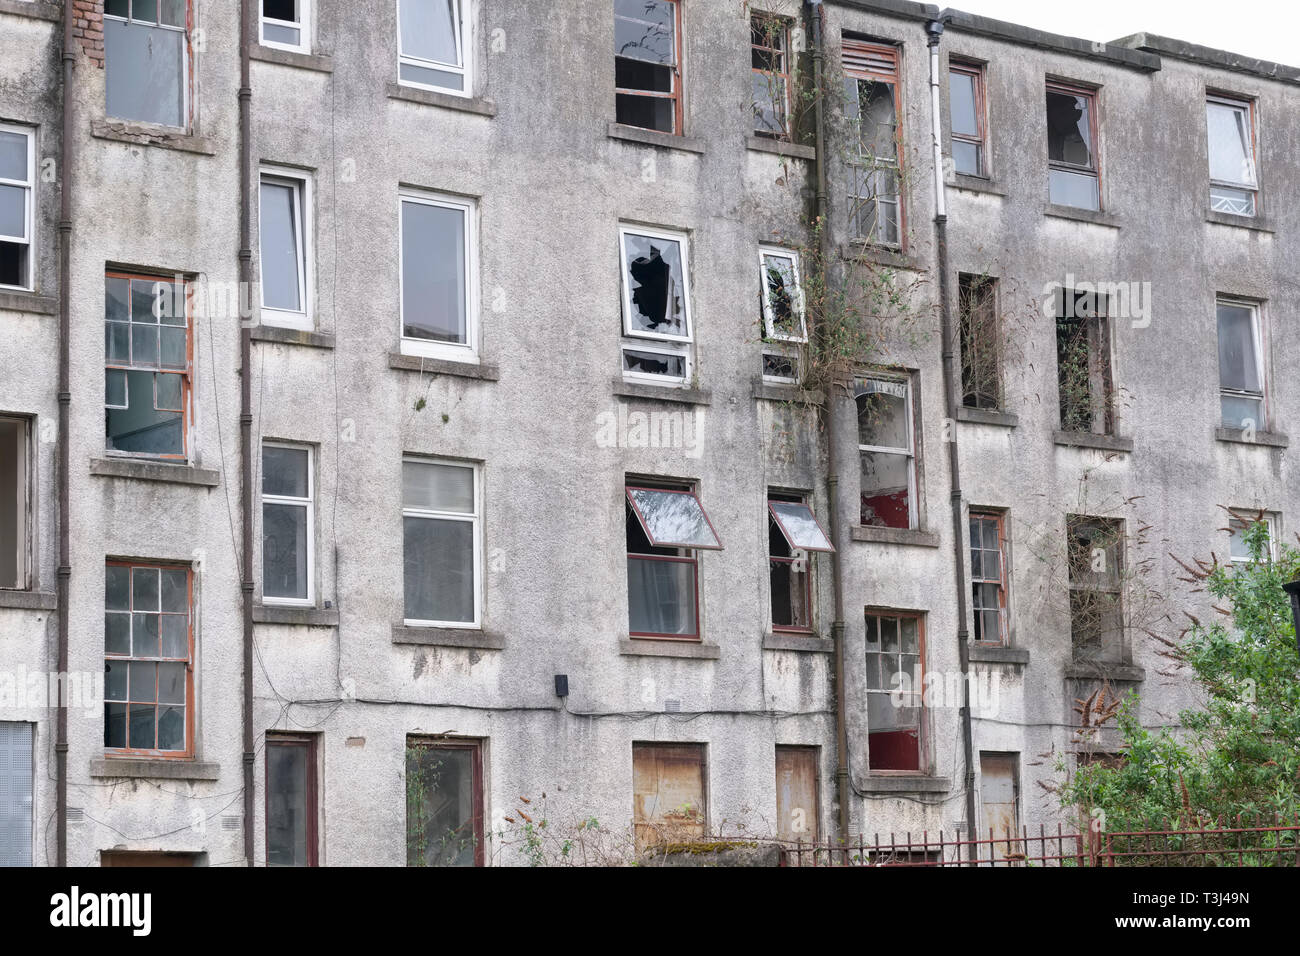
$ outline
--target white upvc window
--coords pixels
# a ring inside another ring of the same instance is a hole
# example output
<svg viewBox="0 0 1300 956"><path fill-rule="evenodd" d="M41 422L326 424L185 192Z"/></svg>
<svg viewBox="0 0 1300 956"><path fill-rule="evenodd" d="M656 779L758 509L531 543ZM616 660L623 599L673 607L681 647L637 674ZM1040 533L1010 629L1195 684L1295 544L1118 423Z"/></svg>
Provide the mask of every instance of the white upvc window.
<svg viewBox="0 0 1300 956"><path fill-rule="evenodd" d="M315 558L314 457L310 446L267 441L263 443L262 468L262 498L263 602L267 604L314 605Z"/></svg>
<svg viewBox="0 0 1300 956"><path fill-rule="evenodd" d="M1211 95L1207 99L1207 129L1210 181L1210 199L1212 211L1247 216L1256 216L1258 185L1254 123L1255 111L1253 102Z"/></svg>
<svg viewBox="0 0 1300 956"><path fill-rule="evenodd" d="M689 239L686 233L627 225L619 227L619 235L623 304L623 323L622 366L625 378L663 384L667 381L683 385L691 379L693 337L689 283Z"/></svg>
<svg viewBox="0 0 1300 956"><path fill-rule="evenodd" d="M1229 550L1230 566L1249 565L1253 558L1245 540L1245 532L1256 523L1264 524L1268 533L1268 546L1264 555L1271 560L1276 559L1276 543L1278 539L1278 514L1252 509L1229 509L1229 523L1227 528L1229 535Z"/></svg>
<svg viewBox="0 0 1300 956"><path fill-rule="evenodd" d="M482 469L478 464L412 456L403 458L402 498L404 587L404 623L411 626L475 628L481 627L482 595Z"/></svg>
<svg viewBox="0 0 1300 956"><path fill-rule="evenodd" d="M769 340L801 343L807 340L804 294L801 283L798 252L771 246L760 246L760 268L764 337Z"/></svg>
<svg viewBox="0 0 1300 956"><path fill-rule="evenodd" d="M263 166L260 179L259 220L262 323L308 330L313 328L312 307L312 194L310 178L302 172Z"/></svg>
<svg viewBox="0 0 1300 956"><path fill-rule="evenodd" d="M311 53L311 25L310 20L312 0L260 0L260 42L264 46L304 53Z"/></svg>
<svg viewBox="0 0 1300 956"><path fill-rule="evenodd" d="M402 192L399 204L400 351L404 354L434 357L477 364L478 308L477 205L474 200L422 192Z"/></svg>
<svg viewBox="0 0 1300 956"><path fill-rule="evenodd" d="M1259 303L1220 296L1216 301L1220 377L1221 423L1224 428L1253 431L1267 431L1269 424L1265 352Z"/></svg>
<svg viewBox="0 0 1300 956"><path fill-rule="evenodd" d="M0 123L0 287L26 289L33 288L33 255L35 224L35 138L33 128Z"/></svg>
<svg viewBox="0 0 1300 956"><path fill-rule="evenodd" d="M403 85L440 91L466 97L472 96L471 49L468 9L470 0L398 0L399 82Z"/></svg>

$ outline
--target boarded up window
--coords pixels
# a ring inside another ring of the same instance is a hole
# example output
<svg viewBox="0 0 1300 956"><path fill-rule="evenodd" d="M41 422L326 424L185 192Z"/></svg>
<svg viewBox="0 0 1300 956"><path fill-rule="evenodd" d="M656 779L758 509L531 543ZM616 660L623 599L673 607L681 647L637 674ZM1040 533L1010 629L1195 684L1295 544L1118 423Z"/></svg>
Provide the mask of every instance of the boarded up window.
<svg viewBox="0 0 1300 956"><path fill-rule="evenodd" d="M407 866L481 866L484 862L483 806L481 744L477 741L422 740L408 737L406 762L407 818Z"/></svg>
<svg viewBox="0 0 1300 956"><path fill-rule="evenodd" d="M818 751L813 747L777 745L776 753L777 837L786 841L817 842L819 835L818 779L817 775Z"/></svg>
<svg viewBox="0 0 1300 956"><path fill-rule="evenodd" d="M994 753L982 752L980 756L982 829L992 839L1017 834L1019 826L1018 806L1019 796L1019 782L1018 755L1013 753ZM1022 850L1018 844L994 844L989 847L990 858L1000 860Z"/></svg>
<svg viewBox="0 0 1300 956"><path fill-rule="evenodd" d="M0 866L32 866L33 763L33 724L20 722L0 722Z"/></svg>
<svg viewBox="0 0 1300 956"><path fill-rule="evenodd" d="M705 790L705 749L703 744L667 744L633 743L634 820L637 851L658 843L690 842L704 837L707 820Z"/></svg>

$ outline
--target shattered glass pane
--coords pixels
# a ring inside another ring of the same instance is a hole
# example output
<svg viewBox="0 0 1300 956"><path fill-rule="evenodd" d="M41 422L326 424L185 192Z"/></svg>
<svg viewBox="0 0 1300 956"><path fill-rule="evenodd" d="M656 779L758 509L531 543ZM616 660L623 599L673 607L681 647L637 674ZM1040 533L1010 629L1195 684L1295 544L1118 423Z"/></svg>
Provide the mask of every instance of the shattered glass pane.
<svg viewBox="0 0 1300 956"><path fill-rule="evenodd" d="M631 315L629 319L630 330L683 338L689 337L686 316L686 288L680 241L627 233L623 238L623 256L630 293Z"/></svg>

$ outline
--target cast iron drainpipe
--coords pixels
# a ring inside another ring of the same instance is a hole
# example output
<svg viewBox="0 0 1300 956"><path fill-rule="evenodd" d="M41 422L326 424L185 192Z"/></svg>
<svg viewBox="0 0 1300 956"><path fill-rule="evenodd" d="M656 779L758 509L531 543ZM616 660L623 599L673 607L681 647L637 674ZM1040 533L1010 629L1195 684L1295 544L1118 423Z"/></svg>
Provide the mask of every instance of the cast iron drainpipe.
<svg viewBox="0 0 1300 956"><path fill-rule="evenodd" d="M253 724L253 609L254 587L252 576L253 529L252 494L251 329L248 321L240 314L240 446L242 545L241 590L242 596L243 843L246 866L254 866L254 766L255 754ZM252 26L251 0L241 0L240 14L239 163L240 213L239 278L242 290L251 290L251 194L250 190L251 134L250 38Z"/></svg>
<svg viewBox="0 0 1300 956"><path fill-rule="evenodd" d="M947 224L940 114L940 64L939 43L944 28L942 20L930 20L926 25L930 62L931 118L934 171L935 226L941 310L942 363L948 436L948 449L956 590L957 637L963 693L961 725L965 764L964 783L968 840L968 859L973 863L977 856L974 843L976 822L974 792L975 779L969 674L969 633L967 627L966 555L963 545L964 520L956 426L960 380L955 370L955 349L947 239Z"/></svg>
<svg viewBox="0 0 1300 956"><path fill-rule="evenodd" d="M70 389L70 248L72 237L71 197L74 151L72 112L72 89L75 60L73 27L75 16L73 0L63 0L62 82L62 122L60 152L59 287L58 358L58 425L56 470L57 482L58 538L57 595L57 671L60 676L67 674L69 655L69 583L71 574L69 505L70 501L69 453ZM66 695L61 687L58 697L56 727L56 865L67 866L67 790L68 717Z"/></svg>
<svg viewBox="0 0 1300 956"><path fill-rule="evenodd" d="M838 397L835 393L835 381L826 385L826 427L828 438L828 517L834 549L831 553L834 618L831 626L836 706L836 780L839 836L846 847L850 838L850 775L846 719L844 640L845 631L842 562L843 546L839 478L840 470L835 411ZM816 210L820 222L819 249L824 275L832 260L829 236L828 201L826 169L823 64L823 10L821 0L808 0L811 25L814 84L814 119L816 142Z"/></svg>

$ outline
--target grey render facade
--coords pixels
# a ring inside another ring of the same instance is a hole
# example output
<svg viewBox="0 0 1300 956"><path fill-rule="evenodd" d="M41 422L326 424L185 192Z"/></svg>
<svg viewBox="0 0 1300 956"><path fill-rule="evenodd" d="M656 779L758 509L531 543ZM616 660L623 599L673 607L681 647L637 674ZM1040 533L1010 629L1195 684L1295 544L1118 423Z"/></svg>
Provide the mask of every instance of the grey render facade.
<svg viewBox="0 0 1300 956"><path fill-rule="evenodd" d="M521 0L461 0L465 96L402 84L398 4L313 2L299 51L266 45L251 2L250 167L254 280L262 286L258 183L297 183L301 315L274 326L253 296L250 366L240 370L240 316L194 314L186 338L182 452L167 459L105 446L106 284L112 277L180 275L207 288L237 288L240 278L240 18L234 5L187 2L180 126L124 120L109 113L103 3L74 0L72 87L61 91L63 7L43 0L0 0L0 127L30 137L29 272L0 291L0 418L16 424L5 467L19 477L21 573L0 595L0 669L16 677L0 707L10 776L29 780L9 806L6 851L40 865L57 862L56 709L23 687L27 676L58 672L58 615L66 615L70 675L104 671L115 567L185 571L183 700L152 698L178 748L107 746L104 700L67 707L66 862L94 866L116 851L169 853L216 865L266 861L270 748L296 745L310 768L304 837L317 864L398 866L408 860L408 741L468 747L469 811L479 823L482 863L519 861L507 816L544 793L551 820L591 819L630 832L644 796L635 757L657 743L668 761L697 753L698 807L710 832L784 833L776 766L780 749L813 767L809 837L839 839L838 770L845 770L850 835L964 827L966 785L975 787L978 829L999 802L980 767L1010 766L1016 824L1057 823L1055 755L1078 751L1076 702L1103 684L1115 695L1138 689L1143 723L1167 726L1194 696L1144 633L1177 634L1152 594L1202 613L1169 556L1227 555L1224 506L1268 512L1281 534L1295 487L1283 426L1299 399L1286 377L1295 212L1298 71L1146 35L1099 45L911 3L825 2L826 62L840 65L846 40L894 49L902 176L899 242L856 242L846 199L842 103L828 96L829 236L836 254L896 270L929 332L890 340L870 364L910 389L909 527L863 527L854 388L838 390L834 432L794 386L763 379L760 247L807 244L817 150L754 134L751 10L737 3L680 0L680 120L668 134L617 122L613 2L564 0L539 11ZM939 693L915 719L916 767L872 766L868 632L884 618L919 621L924 671L950 681L961 674L955 553L970 561L969 521L954 536L948 444L957 441L962 510L1001 516L1006 634L969 651L970 667L997 695L971 713L972 764L965 766L960 700ZM948 276L995 276L1007 334L997 406L945 415L926 22L946 20L940 43ZM629 484L693 490L723 548L694 551L696 639L636 637L629 625ZM403 463L447 463L469 479L470 619L462 627L411 619ZM1052 286L1076 281L1150 283L1149 317L1112 316L1105 332L1115 397L1109 429L1062 429L1056 321L1041 308ZM464 354L410 347L401 333L403 198L461 212L466 260ZM689 307L689 372L673 384L624 373L626 330L621 230L665 236L682 251ZM1128 621L1114 659L1081 665L1072 645L1066 515L1121 521ZM828 529L830 445L843 463L836 485L844 625L835 629L831 554L811 554L809 631L773 630L770 496L799 495ZM277 604L265 594L260 470L264 443L307 451L310 554L303 602ZM1051 202L1043 93L1050 82L1086 89L1092 98L1097 211ZM1257 190L1253 217L1211 210L1206 96L1248 103ZM1253 307L1266 419L1247 429L1223 428L1216 301ZM949 62L968 63L982 83L981 176L952 169ZM253 562L241 570L240 375L251 384ZM252 817L245 814L241 582L252 582ZM58 461L58 312L69 308L68 458ZM790 19L790 59L810 48L809 9L790 0L748 5ZM69 481L66 602L58 602L58 469ZM60 227L61 156L71 157L70 218ZM844 707L847 761L837 759L836 692ZM70 242L67 285L59 288L59 236ZM638 414L666 440L637 436Z"/></svg>

